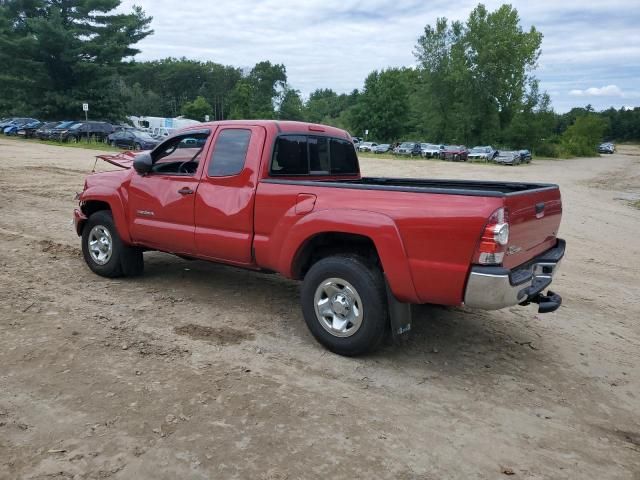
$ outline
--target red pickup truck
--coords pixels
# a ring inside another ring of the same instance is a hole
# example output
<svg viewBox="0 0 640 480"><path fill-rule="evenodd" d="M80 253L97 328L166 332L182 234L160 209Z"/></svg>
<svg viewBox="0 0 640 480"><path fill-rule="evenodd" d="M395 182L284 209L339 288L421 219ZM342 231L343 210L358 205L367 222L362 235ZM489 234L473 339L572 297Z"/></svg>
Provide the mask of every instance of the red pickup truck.
<svg viewBox="0 0 640 480"><path fill-rule="evenodd" d="M88 175L74 215L76 233L82 237L83 256L91 270L102 276L136 275L143 272L143 251L154 250L261 271L277 272L288 278L302 280L301 301L304 318L315 338L334 353L356 355L373 350L387 333L399 336L410 329L410 304L427 303L493 310L536 302L541 313L556 310L561 304L560 296L550 291L544 294L565 252L565 242L557 238L562 209L558 185L530 183L361 177L352 137L343 130L323 125L280 121L225 121L198 125L178 132L151 151L99 156L122 169Z"/></svg>

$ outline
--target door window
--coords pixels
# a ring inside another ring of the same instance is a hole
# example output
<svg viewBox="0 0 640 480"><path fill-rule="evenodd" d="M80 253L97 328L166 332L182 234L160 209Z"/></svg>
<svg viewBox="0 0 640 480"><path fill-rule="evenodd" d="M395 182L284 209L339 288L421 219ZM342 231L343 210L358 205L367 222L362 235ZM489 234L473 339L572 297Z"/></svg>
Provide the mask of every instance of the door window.
<svg viewBox="0 0 640 480"><path fill-rule="evenodd" d="M197 170L201 155L210 132L198 131L200 132L186 133L169 139L153 150L152 155L153 166L152 171L157 173L185 175L193 175Z"/></svg>
<svg viewBox="0 0 640 480"><path fill-rule="evenodd" d="M223 129L218 135L208 168L208 176L227 176L236 175L243 170L251 135L251 130L243 129Z"/></svg>

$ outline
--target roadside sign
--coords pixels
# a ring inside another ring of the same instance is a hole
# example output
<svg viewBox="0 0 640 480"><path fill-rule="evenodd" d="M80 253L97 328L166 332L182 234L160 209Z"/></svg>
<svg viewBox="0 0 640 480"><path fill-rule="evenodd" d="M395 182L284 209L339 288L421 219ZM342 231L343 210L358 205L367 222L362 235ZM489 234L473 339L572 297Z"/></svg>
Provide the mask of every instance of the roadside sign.
<svg viewBox="0 0 640 480"><path fill-rule="evenodd" d="M368 135L369 131L367 128L365 131L365 135Z"/></svg>
<svg viewBox="0 0 640 480"><path fill-rule="evenodd" d="M87 112L89 110L89 106L88 103L83 103L82 106L83 107L83 111Z"/></svg>
<svg viewBox="0 0 640 480"><path fill-rule="evenodd" d="M205 121L208 122L209 122L210 118L210 117L209 115L205 115Z"/></svg>

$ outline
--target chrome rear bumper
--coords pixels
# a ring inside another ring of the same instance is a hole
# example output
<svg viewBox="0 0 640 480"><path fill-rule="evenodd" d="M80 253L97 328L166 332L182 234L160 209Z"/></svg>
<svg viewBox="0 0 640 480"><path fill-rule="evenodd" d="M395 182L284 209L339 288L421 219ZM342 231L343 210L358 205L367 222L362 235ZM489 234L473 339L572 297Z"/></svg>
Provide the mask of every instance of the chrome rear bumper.
<svg viewBox="0 0 640 480"><path fill-rule="evenodd" d="M559 295L553 294L544 297L541 292L550 285L553 278L565 253L566 241L558 239L556 246L523 265L512 270L499 267L473 266L470 273L465 292L464 304L470 307L488 310L495 310L519 304L540 303L540 312L553 311L559 307L562 299ZM553 302L557 306L548 305L549 302ZM548 304L543 308L543 302Z"/></svg>

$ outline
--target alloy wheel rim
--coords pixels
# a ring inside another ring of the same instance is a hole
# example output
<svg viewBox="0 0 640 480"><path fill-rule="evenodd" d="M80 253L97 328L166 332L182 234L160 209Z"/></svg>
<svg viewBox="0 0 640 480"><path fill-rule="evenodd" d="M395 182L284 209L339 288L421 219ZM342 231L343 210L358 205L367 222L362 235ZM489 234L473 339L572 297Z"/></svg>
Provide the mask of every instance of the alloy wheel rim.
<svg viewBox="0 0 640 480"><path fill-rule="evenodd" d="M108 264L113 252L113 240L111 234L107 228L101 225L96 225L91 230L88 237L88 249L91 257L94 262L100 265Z"/></svg>
<svg viewBox="0 0 640 480"><path fill-rule="evenodd" d="M314 305L316 316L321 326L329 333L334 336L343 338L352 336L361 328L364 312L362 301L355 287L345 280L338 278L329 278L320 283L316 290L314 297Z"/></svg>

